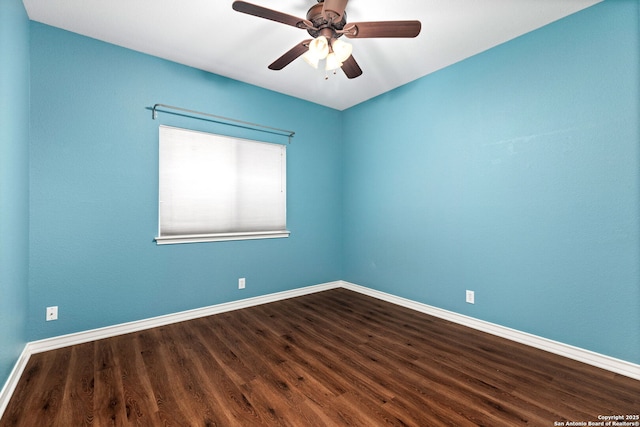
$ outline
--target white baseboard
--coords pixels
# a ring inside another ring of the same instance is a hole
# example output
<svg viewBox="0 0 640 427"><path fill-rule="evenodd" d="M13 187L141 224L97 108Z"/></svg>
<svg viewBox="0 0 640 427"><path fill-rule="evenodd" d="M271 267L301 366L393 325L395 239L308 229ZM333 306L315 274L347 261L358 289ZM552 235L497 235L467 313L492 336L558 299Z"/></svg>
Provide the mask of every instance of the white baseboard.
<svg viewBox="0 0 640 427"><path fill-rule="evenodd" d="M0 391L0 418L1 418L17 385L19 380L23 373L31 354L28 353L27 345L25 346L9 376L6 382Z"/></svg>
<svg viewBox="0 0 640 427"><path fill-rule="evenodd" d="M6 408L31 355L38 353L152 328L277 301L342 287L350 290L398 305L527 345L639 380L640 380L640 365L618 359L530 334L400 297L344 281L338 281L270 294L152 318L35 341L27 343L15 366L0 393L0 419Z"/></svg>
<svg viewBox="0 0 640 427"><path fill-rule="evenodd" d="M498 336L536 348L626 376L640 381L640 365L629 362L545 338L492 323L428 305L351 283L342 281L341 287L417 311Z"/></svg>
<svg viewBox="0 0 640 427"><path fill-rule="evenodd" d="M146 319L60 336L27 343L29 354L34 354L120 335L194 319L259 305L341 287L341 282L331 282L323 284L249 298L215 305Z"/></svg>

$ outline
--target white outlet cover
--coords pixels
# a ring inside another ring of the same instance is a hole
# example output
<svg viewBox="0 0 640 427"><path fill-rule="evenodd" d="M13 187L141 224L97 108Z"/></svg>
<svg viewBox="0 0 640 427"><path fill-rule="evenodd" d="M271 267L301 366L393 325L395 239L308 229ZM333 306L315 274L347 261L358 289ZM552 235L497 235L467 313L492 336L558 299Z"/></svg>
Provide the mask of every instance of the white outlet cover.
<svg viewBox="0 0 640 427"><path fill-rule="evenodd" d="M476 303L475 302L475 296L474 291L468 290L466 290L466 302L472 304Z"/></svg>
<svg viewBox="0 0 640 427"><path fill-rule="evenodd" d="M54 306L50 307L47 307L46 312L46 321L50 321L57 320L58 318L58 306Z"/></svg>

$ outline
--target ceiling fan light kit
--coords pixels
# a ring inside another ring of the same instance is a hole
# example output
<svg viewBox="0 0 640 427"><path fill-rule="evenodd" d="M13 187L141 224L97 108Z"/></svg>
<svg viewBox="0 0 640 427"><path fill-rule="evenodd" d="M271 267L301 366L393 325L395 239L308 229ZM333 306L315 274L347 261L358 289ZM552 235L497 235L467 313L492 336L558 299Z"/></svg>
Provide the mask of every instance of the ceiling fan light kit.
<svg viewBox="0 0 640 427"><path fill-rule="evenodd" d="M351 56L352 49L352 45L341 40L337 39L332 40L330 44L326 37L321 35L309 42L309 47L307 52L303 54L303 58L308 64L317 69L320 61L326 59L325 70L330 71L335 70L342 67L343 63Z"/></svg>
<svg viewBox="0 0 640 427"><path fill-rule="evenodd" d="M273 70L281 70L300 56L314 68L318 68L320 60L325 60L325 70L330 71L341 68L350 80L361 75L362 71L352 55L353 46L339 39L343 35L349 38L414 38L421 32L421 21L388 21L347 23L345 10L348 0L317 0L317 4L312 6L307 13L306 19L302 19L280 12L242 1L234 1L232 7L236 11L292 26L306 30L314 38L299 43L268 66Z"/></svg>

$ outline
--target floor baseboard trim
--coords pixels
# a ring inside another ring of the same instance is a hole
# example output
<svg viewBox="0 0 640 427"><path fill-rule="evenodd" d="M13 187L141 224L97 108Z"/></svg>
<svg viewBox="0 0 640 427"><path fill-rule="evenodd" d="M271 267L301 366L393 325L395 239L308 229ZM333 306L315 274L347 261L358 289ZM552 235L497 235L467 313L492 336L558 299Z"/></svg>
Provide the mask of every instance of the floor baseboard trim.
<svg viewBox="0 0 640 427"><path fill-rule="evenodd" d="M27 344L28 353L33 354L107 338L189 320L259 305L341 287L341 282L330 282L321 284L244 299L176 313L95 329L31 342Z"/></svg>
<svg viewBox="0 0 640 427"><path fill-rule="evenodd" d="M1 418L8 404L29 360L30 356L26 345L19 357L2 389L0 391L0 418Z"/></svg>
<svg viewBox="0 0 640 427"><path fill-rule="evenodd" d="M488 333L546 351L635 379L640 381L640 365L629 362L591 351L552 340L492 323L421 303L348 282L340 281L341 287L420 312L427 314L484 332Z"/></svg>

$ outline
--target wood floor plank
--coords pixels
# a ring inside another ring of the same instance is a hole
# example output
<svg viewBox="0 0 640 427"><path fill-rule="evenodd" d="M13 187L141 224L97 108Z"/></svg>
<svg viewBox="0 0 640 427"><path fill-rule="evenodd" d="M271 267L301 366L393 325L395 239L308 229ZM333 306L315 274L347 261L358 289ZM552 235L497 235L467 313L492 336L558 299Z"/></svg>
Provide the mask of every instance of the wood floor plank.
<svg viewBox="0 0 640 427"><path fill-rule="evenodd" d="M118 355L118 361L122 382L123 399L127 420L129 425L139 426L148 425L155 425L159 424L158 412L158 407L154 397L153 389L145 368L137 337L128 335L112 338L113 349Z"/></svg>
<svg viewBox="0 0 640 427"><path fill-rule="evenodd" d="M42 425L56 425L56 419L63 404L65 381L68 373L71 350L69 347L59 352L42 354L43 364L43 369L40 374L44 376L41 389L35 395L33 399L29 399L29 412L34 421L41 420L45 421Z"/></svg>
<svg viewBox="0 0 640 427"><path fill-rule="evenodd" d="M242 391L239 385L232 380L227 374L228 371L213 357L205 345L200 348L196 348L192 359L196 365L195 367L209 401L213 408L217 418L221 420L219 425L262 425L263 423L256 410L248 400ZM210 425L216 425L214 422Z"/></svg>
<svg viewBox="0 0 640 427"><path fill-rule="evenodd" d="M167 354L168 351L162 338L161 328L155 328L143 332L138 335L139 342L145 370L154 393L154 398L158 407L158 417L162 425L175 426L190 425L191 421L188 415L183 410L180 399L181 395L180 390L174 387L174 382L181 379L171 377L175 368L168 366L170 359Z"/></svg>
<svg viewBox="0 0 640 427"><path fill-rule="evenodd" d="M94 358L96 362L94 366L94 395L93 404L94 422L96 426L125 426L129 424L126 409L121 369L119 362L121 355L115 351L114 346L115 340L100 340L95 343Z"/></svg>
<svg viewBox="0 0 640 427"><path fill-rule="evenodd" d="M33 355L28 363L0 423L0 427L23 426L384 426L548 426L567 421L597 421L597 415L632 415L640 412L640 381L635 380L343 289L336 289Z"/></svg>
<svg viewBox="0 0 640 427"><path fill-rule="evenodd" d="M83 426L89 426L93 425L94 415L93 403L94 397L94 343L87 343L71 347L71 351L69 364L72 369L69 369L65 384L64 396L61 409L57 418L56 424L61 427L72 425Z"/></svg>

